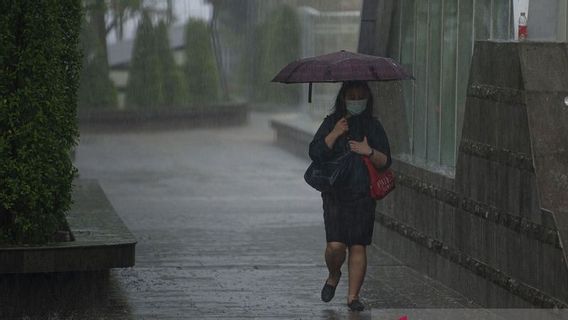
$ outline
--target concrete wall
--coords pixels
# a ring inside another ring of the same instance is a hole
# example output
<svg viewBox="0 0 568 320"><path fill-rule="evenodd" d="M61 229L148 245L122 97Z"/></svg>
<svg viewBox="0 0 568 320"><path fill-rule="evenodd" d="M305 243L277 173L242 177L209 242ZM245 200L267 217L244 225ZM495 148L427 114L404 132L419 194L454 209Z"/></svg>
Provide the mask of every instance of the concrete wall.
<svg viewBox="0 0 568 320"><path fill-rule="evenodd" d="M568 146L568 107L563 101L568 94L568 49L566 44L553 43L476 41L471 65L463 120L463 127L458 136L459 147L455 175L413 164L413 160L395 156L393 167L397 175L397 189L377 206L374 243L421 272L439 280L488 307L568 307L568 269L566 255L568 244L568 158L566 150ZM404 153L407 132L402 91L393 84L378 84L376 112L382 119L396 154ZM390 24L384 16L394 0L366 0L363 7L359 48L363 53L384 54L384 45L389 43Z"/></svg>
<svg viewBox="0 0 568 320"><path fill-rule="evenodd" d="M506 43L477 41L474 53L455 178L422 169L399 159L394 164L398 179L396 191L378 205L374 241L378 246L387 250L413 267L443 282L488 307L568 307L568 268L562 247L566 248L568 220L564 197L568 191L566 179L568 160L565 149L568 145L564 133L568 128L568 120L563 100L568 94L568 84L563 74L568 71L568 61L558 57L567 57L567 45L550 43ZM378 103L388 108L389 103Z"/></svg>

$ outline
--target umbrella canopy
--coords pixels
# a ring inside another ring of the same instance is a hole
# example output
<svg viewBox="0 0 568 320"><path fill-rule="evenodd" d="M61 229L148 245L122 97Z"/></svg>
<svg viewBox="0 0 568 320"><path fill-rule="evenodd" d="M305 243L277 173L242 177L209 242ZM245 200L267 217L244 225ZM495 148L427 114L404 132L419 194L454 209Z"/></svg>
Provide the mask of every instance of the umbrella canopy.
<svg viewBox="0 0 568 320"><path fill-rule="evenodd" d="M297 60L286 65L274 78L271 82L292 83L310 83L309 100L311 103L311 84L315 82L338 82L358 80L363 81L383 81L413 79L412 75L405 71L397 62L390 58L368 55L341 50L337 52Z"/></svg>
<svg viewBox="0 0 568 320"><path fill-rule="evenodd" d="M341 50L333 53L312 57L297 60L288 64L276 75L272 82L293 83L326 82L338 82L354 80L369 81L379 81L413 79L413 77L402 68L397 62L390 58L368 55Z"/></svg>

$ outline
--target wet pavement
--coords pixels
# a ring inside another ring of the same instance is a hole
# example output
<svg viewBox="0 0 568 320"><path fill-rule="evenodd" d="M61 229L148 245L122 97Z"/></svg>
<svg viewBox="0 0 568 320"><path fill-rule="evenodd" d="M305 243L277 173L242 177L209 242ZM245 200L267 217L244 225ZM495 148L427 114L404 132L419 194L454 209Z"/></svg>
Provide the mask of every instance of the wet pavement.
<svg viewBox="0 0 568 320"><path fill-rule="evenodd" d="M14 292L11 310L14 314L42 315L47 318L103 319L376 319L372 315L385 308L480 308L460 294L425 276L414 271L374 246L369 247L368 271L360 296L368 309L361 313L349 312L346 305L347 277L342 277L334 299L329 304L320 301L320 290L327 276L324 259L325 239L320 194L304 183L303 174L309 161L290 154L274 145L268 114L252 114L248 126L189 130L159 130L139 132L129 130L111 133L83 133L76 155L76 163L82 178L97 178L113 206L137 239L136 267L127 269L116 269L84 281L83 275L39 276L32 281L35 285L23 285L15 278L1 278ZM27 303L17 297L39 289L50 297ZM341 270L347 276L347 264Z"/></svg>

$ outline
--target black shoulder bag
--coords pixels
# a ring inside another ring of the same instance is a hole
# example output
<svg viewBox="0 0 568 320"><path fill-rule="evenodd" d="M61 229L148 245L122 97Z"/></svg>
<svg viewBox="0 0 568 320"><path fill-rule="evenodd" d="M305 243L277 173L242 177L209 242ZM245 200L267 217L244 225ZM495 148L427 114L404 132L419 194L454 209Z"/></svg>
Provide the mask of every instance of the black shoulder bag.
<svg viewBox="0 0 568 320"><path fill-rule="evenodd" d="M312 162L304 174L304 180L313 188L321 192L328 192L333 190L334 186L342 182L346 175L354 153L348 151L331 160L323 162Z"/></svg>

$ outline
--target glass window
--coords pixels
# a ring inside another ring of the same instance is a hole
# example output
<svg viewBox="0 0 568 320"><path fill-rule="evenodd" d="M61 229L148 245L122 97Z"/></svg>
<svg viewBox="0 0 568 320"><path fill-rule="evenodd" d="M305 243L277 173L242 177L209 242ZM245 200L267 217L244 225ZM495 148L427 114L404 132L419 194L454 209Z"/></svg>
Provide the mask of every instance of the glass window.
<svg viewBox="0 0 568 320"><path fill-rule="evenodd" d="M403 82L403 92L409 129L410 154L401 156L423 166L440 169L451 174L455 165L457 150L461 129L474 40L491 39L513 39L512 1L482 0L400 0L395 7L389 47L389 56L396 59L408 70L413 73L416 80Z"/></svg>

